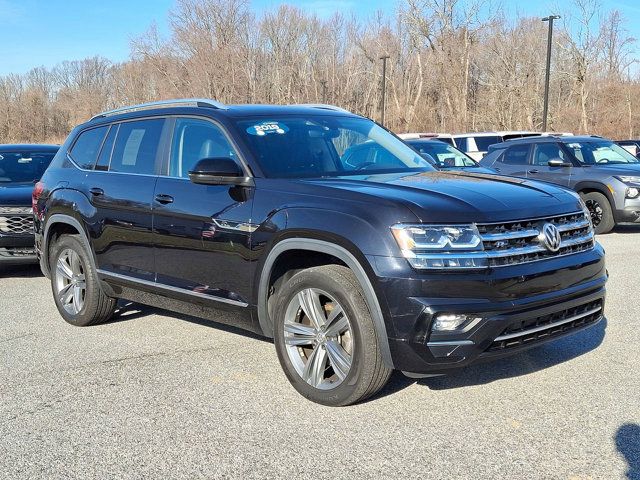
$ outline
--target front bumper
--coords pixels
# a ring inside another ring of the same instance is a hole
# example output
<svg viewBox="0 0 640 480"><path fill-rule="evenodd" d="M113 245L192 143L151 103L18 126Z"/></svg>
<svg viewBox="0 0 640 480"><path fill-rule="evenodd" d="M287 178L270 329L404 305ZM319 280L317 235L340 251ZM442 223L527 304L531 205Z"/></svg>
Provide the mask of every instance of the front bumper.
<svg viewBox="0 0 640 480"><path fill-rule="evenodd" d="M34 243L34 239L33 235L0 235L0 264L14 264L37 263L37 258Z"/></svg>
<svg viewBox="0 0 640 480"><path fill-rule="evenodd" d="M446 373L479 361L513 354L597 324L604 317L605 284L607 279L602 248L597 244L593 250L561 258L474 274L411 275L409 279L397 276L380 280L387 304L389 342L394 368L416 374L433 374ZM432 332L432 324L437 313L465 314L482 319L468 328L451 332ZM379 270L385 271L384 262L378 262Z"/></svg>

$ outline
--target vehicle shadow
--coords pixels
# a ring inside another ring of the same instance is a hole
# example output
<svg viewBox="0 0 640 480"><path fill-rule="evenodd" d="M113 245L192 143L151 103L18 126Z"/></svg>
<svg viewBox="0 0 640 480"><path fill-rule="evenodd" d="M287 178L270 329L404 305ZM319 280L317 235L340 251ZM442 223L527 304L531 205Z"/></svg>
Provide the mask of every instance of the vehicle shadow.
<svg viewBox="0 0 640 480"><path fill-rule="evenodd" d="M118 305L113 317L103 325L114 323L133 320L156 314L175 319L189 322L195 324L211 328L257 340L273 343L271 339L241 328L208 319L170 311L155 307L139 304L124 300L119 300Z"/></svg>
<svg viewBox="0 0 640 480"><path fill-rule="evenodd" d="M632 233L640 233L640 224L638 225L619 225L615 227L612 231L612 233L619 233L623 234Z"/></svg>
<svg viewBox="0 0 640 480"><path fill-rule="evenodd" d="M628 423L621 426L616 433L615 440L617 449L624 457L628 465L628 469L626 475L629 480L640 480L640 425L631 423Z"/></svg>
<svg viewBox="0 0 640 480"><path fill-rule="evenodd" d="M413 384L422 385L432 390L447 390L491 383L502 379L522 376L552 367L580 356L598 347L604 339L607 322L606 317L596 325L580 332L505 358L487 362L483 362L466 367L450 374L419 379L412 379L405 376L400 372L394 372L387 386L373 398L378 398L393 394Z"/></svg>
<svg viewBox="0 0 640 480"><path fill-rule="evenodd" d="M15 265L10 265L0 266L0 280L4 278L30 278L43 277L43 275L38 264L27 264L21 265L17 264Z"/></svg>

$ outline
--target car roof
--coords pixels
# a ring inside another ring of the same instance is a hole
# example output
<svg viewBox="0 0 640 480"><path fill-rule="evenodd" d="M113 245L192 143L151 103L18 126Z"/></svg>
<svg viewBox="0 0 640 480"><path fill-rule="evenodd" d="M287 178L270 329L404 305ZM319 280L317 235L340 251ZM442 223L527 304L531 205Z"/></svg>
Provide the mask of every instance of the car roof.
<svg viewBox="0 0 640 480"><path fill-rule="evenodd" d="M57 151L60 147L59 145L47 144L0 144L0 152L27 151L49 151L53 152Z"/></svg>
<svg viewBox="0 0 640 480"><path fill-rule="evenodd" d="M503 149L513 145L521 144L540 143L547 143L560 142L565 143L582 142L602 140L609 140L602 137L585 135L579 136L571 136L563 135L561 136L548 135L544 136L540 136L523 138L510 139L504 142L494 144L490 146L491 150Z"/></svg>
<svg viewBox="0 0 640 480"><path fill-rule="evenodd" d="M516 135L524 134L533 135L541 135L541 132L525 131L497 131L493 132L473 132L454 134L452 136L453 138L470 137L488 137L493 136Z"/></svg>
<svg viewBox="0 0 640 480"><path fill-rule="evenodd" d="M83 125L96 125L118 121L143 117L166 115L201 115L215 117L231 117L238 118L260 116L264 117L277 116L347 116L357 118L364 118L356 114L335 106L322 104L271 105L259 104L226 105L212 100L202 99L176 99L166 101L154 102L115 109L97 114Z"/></svg>
<svg viewBox="0 0 640 480"><path fill-rule="evenodd" d="M418 138L404 139L402 140L406 143L413 144L432 143L443 144L448 146L452 146L450 144L445 141L443 141L442 137L438 138L439 137L431 137L429 138Z"/></svg>

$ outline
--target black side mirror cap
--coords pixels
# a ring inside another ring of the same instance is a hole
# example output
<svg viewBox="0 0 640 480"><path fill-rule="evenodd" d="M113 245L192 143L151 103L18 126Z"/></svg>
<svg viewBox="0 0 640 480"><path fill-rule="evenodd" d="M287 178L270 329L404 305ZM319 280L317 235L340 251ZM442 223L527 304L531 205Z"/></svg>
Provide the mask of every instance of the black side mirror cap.
<svg viewBox="0 0 640 480"><path fill-rule="evenodd" d="M210 185L228 185L253 186L254 184L252 177L247 177L238 163L230 158L211 157L200 159L189 173L189 178L192 183Z"/></svg>
<svg viewBox="0 0 640 480"><path fill-rule="evenodd" d="M551 167L571 167L573 163L567 162L559 158L553 158L548 161L548 166Z"/></svg>

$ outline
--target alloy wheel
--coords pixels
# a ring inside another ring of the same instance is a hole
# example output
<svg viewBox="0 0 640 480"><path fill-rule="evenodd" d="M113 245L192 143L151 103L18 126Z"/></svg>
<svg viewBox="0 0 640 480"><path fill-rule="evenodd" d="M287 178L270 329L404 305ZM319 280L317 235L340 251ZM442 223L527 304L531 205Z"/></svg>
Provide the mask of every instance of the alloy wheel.
<svg viewBox="0 0 640 480"><path fill-rule="evenodd" d="M585 203L589 211L591 216L591 220L594 227L599 225L602 221L604 212L600 204L597 201L589 199Z"/></svg>
<svg viewBox="0 0 640 480"><path fill-rule="evenodd" d="M85 274L81 259L77 252L71 249L65 249L60 254L57 261L55 271L55 288L56 294L60 303L69 314L78 315L84 306L86 291L86 285Z"/></svg>
<svg viewBox="0 0 640 480"><path fill-rule="evenodd" d="M288 356L299 376L312 387L324 390L333 389L342 383L350 371L353 357L353 334L351 324L341 305L326 292L313 288L307 288L297 293L287 306L284 322L284 341Z"/></svg>

